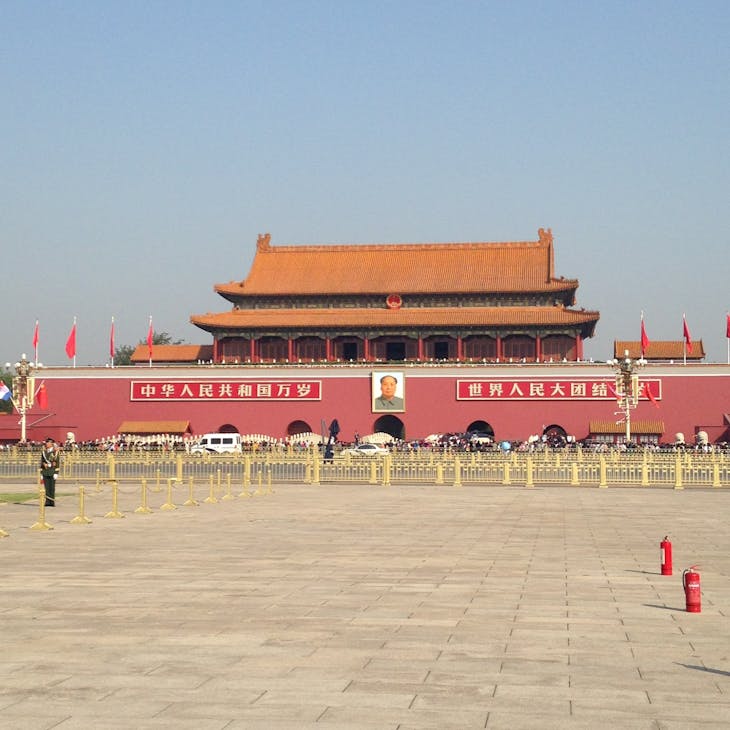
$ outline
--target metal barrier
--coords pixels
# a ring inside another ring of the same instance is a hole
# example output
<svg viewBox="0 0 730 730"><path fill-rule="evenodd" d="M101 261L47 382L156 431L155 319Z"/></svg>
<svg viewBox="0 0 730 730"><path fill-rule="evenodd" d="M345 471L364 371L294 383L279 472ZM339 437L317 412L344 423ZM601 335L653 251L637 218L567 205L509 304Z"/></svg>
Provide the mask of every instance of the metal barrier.
<svg viewBox="0 0 730 730"><path fill-rule="evenodd" d="M325 483L357 483L371 485L401 485L418 484L468 486L508 485L520 486L671 487L675 489L730 486L730 453L709 453L610 452L603 454L574 451L516 452L504 454L498 452L394 453L376 457L358 457L343 453L326 460L315 450L295 452L262 452L251 454L194 456L182 453L65 453L62 461L61 482L95 484L98 492L105 483L145 482L151 492L162 492L172 484L213 481L216 494L236 492L274 483L316 486ZM0 482L36 481L38 477L38 454L21 454L0 451Z"/></svg>

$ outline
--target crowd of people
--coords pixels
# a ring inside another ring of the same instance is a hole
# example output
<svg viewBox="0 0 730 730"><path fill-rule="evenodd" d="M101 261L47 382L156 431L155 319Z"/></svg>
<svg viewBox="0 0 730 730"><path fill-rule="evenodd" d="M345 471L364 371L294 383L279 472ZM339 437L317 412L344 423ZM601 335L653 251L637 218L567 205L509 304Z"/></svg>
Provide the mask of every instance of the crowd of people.
<svg viewBox="0 0 730 730"><path fill-rule="evenodd" d="M356 434L354 442L337 442L334 446L334 452L371 439L395 453L410 453L422 451L441 452L448 451L471 452L541 452L557 450L582 450L594 453L643 451L656 452L690 451L704 453L730 452L730 442L710 444L706 438L696 437L693 443L687 443L682 435L671 442L653 443L622 442L616 443L591 439L577 440L560 436L531 436L523 441L502 441L481 437L476 438L471 433L448 433L417 440L401 440L382 434L361 438ZM70 438L57 445L60 450L87 453L111 452L118 453L151 452L162 453L189 453L200 437L191 435L161 434L140 436L129 434L116 434L96 439L78 441ZM242 438L242 449L244 453L270 453L303 452L311 450L320 441L311 439L311 434L303 437L291 436L285 439L262 436ZM0 444L0 450L15 450L41 452L45 442L28 441L14 444Z"/></svg>

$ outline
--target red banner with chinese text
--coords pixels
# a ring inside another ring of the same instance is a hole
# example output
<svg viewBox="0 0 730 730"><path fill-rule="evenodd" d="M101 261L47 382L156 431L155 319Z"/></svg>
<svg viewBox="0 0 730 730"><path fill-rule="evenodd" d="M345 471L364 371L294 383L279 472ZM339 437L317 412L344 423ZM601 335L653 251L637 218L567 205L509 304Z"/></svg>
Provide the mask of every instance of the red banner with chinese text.
<svg viewBox="0 0 730 730"><path fill-rule="evenodd" d="M130 400L136 401L300 401L321 400L322 386L319 380L255 380L196 381L192 380L176 381L154 381L132 381Z"/></svg>
<svg viewBox="0 0 730 730"><path fill-rule="evenodd" d="M609 401L617 398L614 380L588 380L484 379L476 380L457 380L456 400L482 400L495 401L518 400L602 400ZM655 400L661 400L661 380L655 379L640 380L639 387L640 391L639 400L648 400L647 387Z"/></svg>

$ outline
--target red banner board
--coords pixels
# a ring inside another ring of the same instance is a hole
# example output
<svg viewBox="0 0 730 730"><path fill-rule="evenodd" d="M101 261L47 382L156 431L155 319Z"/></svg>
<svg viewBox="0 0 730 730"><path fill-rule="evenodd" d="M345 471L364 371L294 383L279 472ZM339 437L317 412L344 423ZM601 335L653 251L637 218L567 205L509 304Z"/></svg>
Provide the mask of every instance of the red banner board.
<svg viewBox="0 0 730 730"><path fill-rule="evenodd" d="M543 401L560 400L599 400L608 401L617 399L614 380L592 380L576 379L572 380L552 379L496 379L457 380L456 396L457 400L481 400L496 401L519 400L539 400ZM661 380L641 380L639 384L640 400L648 400L647 387L655 400L661 400Z"/></svg>
<svg viewBox="0 0 730 730"><path fill-rule="evenodd" d="M218 380L132 381L130 400L135 401L311 401L322 400L322 380L267 380Z"/></svg>

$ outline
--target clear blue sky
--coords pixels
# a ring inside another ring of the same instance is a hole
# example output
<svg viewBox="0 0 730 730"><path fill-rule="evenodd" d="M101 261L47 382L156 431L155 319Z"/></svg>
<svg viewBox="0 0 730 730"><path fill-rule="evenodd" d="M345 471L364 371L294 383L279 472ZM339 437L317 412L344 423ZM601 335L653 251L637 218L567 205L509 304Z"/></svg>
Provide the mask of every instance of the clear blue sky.
<svg viewBox="0 0 730 730"><path fill-rule="evenodd" d="M33 324L40 319L40 361L68 365L63 348L75 315L78 319L77 365L106 362L110 320L116 318L116 344L133 344L145 337L150 314L155 328L191 343L210 343L209 335L189 324L189 315L230 308L213 290L213 284L246 277L259 232L271 232L273 244L536 240L538 227L552 228L556 244L556 274L580 279L577 306L601 312L596 337L586 344L586 357L608 359L614 339L638 339L641 310L651 340L681 339L684 311L694 339L703 339L710 360L726 361L725 315L730 305L730 2L693 2L347 1L192 2L71 0L1 2L0 233L2 244L2 364L32 351Z"/></svg>

